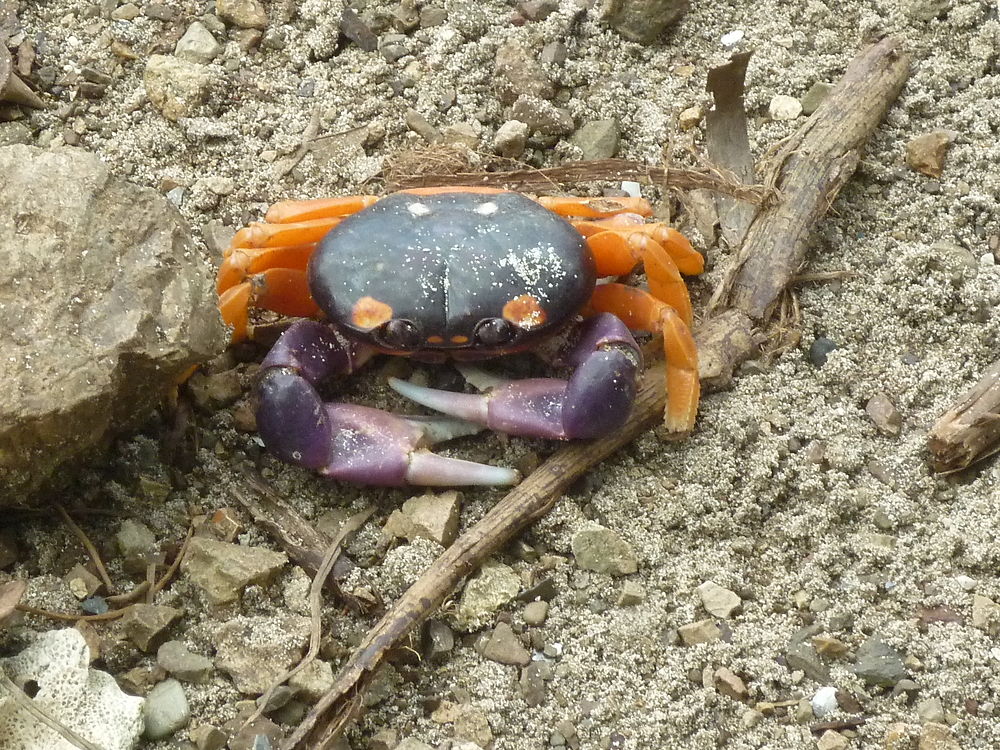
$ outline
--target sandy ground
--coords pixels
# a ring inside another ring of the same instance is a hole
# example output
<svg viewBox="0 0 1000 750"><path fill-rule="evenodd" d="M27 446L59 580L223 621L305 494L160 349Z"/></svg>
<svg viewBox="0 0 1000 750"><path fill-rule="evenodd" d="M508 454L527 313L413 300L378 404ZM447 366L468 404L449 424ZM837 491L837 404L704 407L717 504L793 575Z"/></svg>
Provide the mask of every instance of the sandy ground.
<svg viewBox="0 0 1000 750"><path fill-rule="evenodd" d="M444 663L407 669L348 736L359 750L386 729L436 745L454 735L454 726L431 720L428 698L468 703L488 719L496 750L525 750L557 745L556 724L571 721L583 748L814 748L811 716L753 713L757 703L811 698L823 684L783 663L790 638L805 625L844 641L851 653L826 663L833 686L857 698L867 723L843 734L850 747L884 747L891 726L915 739L921 732L918 703L939 698L952 735L962 748L1000 747L1000 651L995 636L971 623L974 595L1000 600L1000 465L995 460L953 477L935 477L927 467L924 436L931 423L996 357L1000 332L1000 267L993 262L1000 230L1000 85L997 4L944 0L701 2L660 43L649 48L626 42L565 0L546 20L515 27L504 2L446 3L447 23L412 33L405 42L414 54L393 63L351 45L330 58L335 35L322 20L341 16L340 1L306 0L290 23L277 23L283 46L244 53L233 40L209 68L216 81L202 116L220 125L220 137L207 138L163 118L145 97L141 75L146 54L161 51L212 3L169 0L175 20L105 21L89 0L22 2L21 19L62 77L94 65L114 76L105 98L31 116L33 142L56 145L70 129L123 176L161 190L186 185L179 207L197 230L210 221L239 225L276 199L360 192L384 156L421 142L403 123L406 110L414 107L438 127L473 122L486 149L506 114L495 93L493 56L502 41L515 38L532 50L562 39L570 52L565 65L547 70L564 89L557 100L578 120L614 118L623 130L619 155L658 164L665 151L683 165L690 146L702 150L700 130L679 132L678 112L706 102L705 73L730 53L719 41L729 31L746 33L738 49L755 49L748 76L752 147L758 157L802 121L770 121L766 107L774 95L802 96L815 81L834 81L860 46L885 31L902 34L913 56L913 76L811 244L808 271L849 271L843 281L799 286L802 341L770 367L745 366L732 390L705 398L695 433L683 443L665 443L648 433L600 467L522 539L550 564L557 591L544 626L527 628L537 645L558 645L543 703L528 708L519 692L517 668L484 660L466 637ZM166 477L151 434L121 444L108 464L89 475L81 492L123 517L140 516L164 539L181 535L186 509L231 506L236 463L260 452L252 436L234 430L232 408L198 416L201 446L183 484L155 502L137 492L139 477ZM572 563L571 538L590 519L617 531L636 551L645 598L634 606L616 605L624 579L580 570ZM334 486L265 458L267 477L308 516L376 503L379 522L410 493ZM374 527L358 536L349 552L370 566L355 581L392 597L432 558L427 545L385 555ZM386 134L362 156L320 164L310 155L286 177L276 175L316 113L322 135L367 125ZM855 650L872 635L896 649L919 688L915 700L864 684L851 670ZM694 588L708 579L736 592L744 599L716 642L684 647L675 629L707 617ZM60 576L68 567L64 530L31 518L18 527L29 551L14 573ZM937 128L955 132L943 175L934 181L904 166L906 142ZM200 606L192 586L182 579L161 600L187 610L178 636L208 654L217 620ZM554 447L540 442L484 436L456 443L454 454L508 465ZM187 689L195 724L231 720L241 696L223 679ZM903 417L899 436L882 434L864 410L870 396L886 394ZM345 389L346 397L393 405L378 364ZM719 277L726 252L691 232L712 269L690 285L701 304ZM721 666L739 674L750 690L746 705L721 694L702 675ZM285 581L247 596L241 610L253 614L285 611ZM466 491L461 525L470 526L501 494L495 491ZM349 645L370 623L335 611L334 641ZM526 579L542 564L512 550L499 558ZM838 345L822 368L810 361L809 346L821 335ZM73 604L50 578L34 600L54 606ZM956 613L958 622L926 625L919 609L940 606ZM386 83L406 67L417 83L395 97ZM111 38L131 45L141 59L122 62L108 50ZM538 155L546 165L576 154L561 141ZM231 179L231 192L219 198L205 180ZM365 12L383 16L396 6L373 0ZM121 658L120 669L150 663L135 653ZM514 626L522 625L522 603L505 607ZM115 530L117 519L87 527L96 534ZM436 103L453 89L455 105L443 113ZM242 541L270 545L263 533L250 530ZM178 746L166 741L144 745L151 750Z"/></svg>

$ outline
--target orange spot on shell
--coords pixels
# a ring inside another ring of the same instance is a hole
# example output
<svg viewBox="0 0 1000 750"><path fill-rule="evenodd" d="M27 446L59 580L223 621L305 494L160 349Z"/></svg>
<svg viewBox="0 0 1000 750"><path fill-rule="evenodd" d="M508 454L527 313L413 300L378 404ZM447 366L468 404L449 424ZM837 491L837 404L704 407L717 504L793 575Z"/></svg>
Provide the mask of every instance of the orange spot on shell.
<svg viewBox="0 0 1000 750"><path fill-rule="evenodd" d="M352 322L360 328L365 329L372 329L392 319L393 315L393 308L385 303L367 296L359 299L355 304L352 310Z"/></svg>
<svg viewBox="0 0 1000 750"><path fill-rule="evenodd" d="M526 293L511 300L503 307L503 317L508 321L524 329L531 329L546 323L547 316L538 299Z"/></svg>
<svg viewBox="0 0 1000 750"><path fill-rule="evenodd" d="M462 335L456 335L451 337L451 342L457 344L463 344L468 343L469 337Z"/></svg>
<svg viewBox="0 0 1000 750"><path fill-rule="evenodd" d="M427 343L432 344L440 344L444 342L444 338L438 335L433 335L426 338Z"/></svg>

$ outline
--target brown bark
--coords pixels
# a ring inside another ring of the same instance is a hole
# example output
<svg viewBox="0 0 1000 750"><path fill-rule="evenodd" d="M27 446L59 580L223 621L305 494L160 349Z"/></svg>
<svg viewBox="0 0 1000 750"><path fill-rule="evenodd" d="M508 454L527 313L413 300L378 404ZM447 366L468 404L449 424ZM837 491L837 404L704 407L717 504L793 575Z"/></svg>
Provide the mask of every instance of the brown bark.
<svg viewBox="0 0 1000 750"><path fill-rule="evenodd" d="M1000 359L989 367L981 380L962 396L956 404L938 419L928 435L928 446L932 455L932 465L937 472L951 472L963 469L975 462L1000 450Z"/></svg>

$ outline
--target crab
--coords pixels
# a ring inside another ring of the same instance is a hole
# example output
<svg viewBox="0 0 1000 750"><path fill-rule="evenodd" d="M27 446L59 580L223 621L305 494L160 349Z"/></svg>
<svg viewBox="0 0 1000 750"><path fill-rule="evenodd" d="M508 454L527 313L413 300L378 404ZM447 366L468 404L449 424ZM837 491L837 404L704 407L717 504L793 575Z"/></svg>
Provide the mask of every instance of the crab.
<svg viewBox="0 0 1000 750"><path fill-rule="evenodd" d="M441 456L428 450L433 444L487 428L515 435L562 440L598 438L620 428L629 416L642 366L641 351L630 331L643 330L662 336L666 362L666 429L683 434L693 427L700 394L689 295L681 274L701 273L704 259L676 229L646 220L653 211L646 199L537 197L486 187L408 189L380 197L364 195L276 203L261 222L239 230L227 251L218 276L219 308L236 342L249 337L251 308L302 318L283 333L263 361L258 388L257 426L265 446L281 459L335 479L371 485L511 485L520 480L516 470ZM475 394L437 390L394 378L388 384L403 396L445 416L402 416L364 406L323 401L316 387L328 378L351 374L378 352L430 361L456 360L465 379L485 392ZM559 362L574 369L568 380L545 378L503 381L469 363L532 349L558 334L565 338ZM649 290L607 279L631 273L641 263Z"/></svg>

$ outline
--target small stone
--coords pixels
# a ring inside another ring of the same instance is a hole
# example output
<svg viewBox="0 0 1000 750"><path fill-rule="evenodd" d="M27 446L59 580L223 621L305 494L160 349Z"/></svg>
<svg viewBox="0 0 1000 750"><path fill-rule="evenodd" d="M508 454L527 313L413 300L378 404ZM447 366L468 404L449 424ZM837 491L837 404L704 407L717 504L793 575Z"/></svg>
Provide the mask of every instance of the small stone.
<svg viewBox="0 0 1000 750"><path fill-rule="evenodd" d="M313 659L305 668L299 671L289 679L288 686L294 690L296 696L312 703L319 701L332 687L334 682L334 676L332 667L329 662L319 659Z"/></svg>
<svg viewBox="0 0 1000 750"><path fill-rule="evenodd" d="M162 739L171 735L188 724L190 720L190 709L182 686L176 679L167 679L155 686L149 693L143 706L144 735L151 740Z"/></svg>
<svg viewBox="0 0 1000 750"><path fill-rule="evenodd" d="M565 44L559 41L552 41L545 45L539 55L539 63L560 67L565 64L568 54Z"/></svg>
<svg viewBox="0 0 1000 750"><path fill-rule="evenodd" d="M887 395L881 392L871 396L866 405L866 411L878 429L888 435L896 436L900 433L902 420L901 415Z"/></svg>
<svg viewBox="0 0 1000 750"><path fill-rule="evenodd" d="M218 17L227 23L245 29L252 29L265 30L268 25L268 18L266 10L260 0L216 0L216 13Z"/></svg>
<svg viewBox="0 0 1000 750"><path fill-rule="evenodd" d="M799 100L794 97L785 95L775 95L770 102L768 110L770 118L777 121L788 120L793 120L797 118L801 115L803 110L802 105Z"/></svg>
<svg viewBox="0 0 1000 750"><path fill-rule="evenodd" d="M753 709L748 709L741 714L740 721L744 728L750 729L758 725L764 718L764 714L757 710Z"/></svg>
<svg viewBox="0 0 1000 750"><path fill-rule="evenodd" d="M713 684L718 692L731 698L734 700L742 702L746 700L748 696L748 692L744 681L737 675L727 668L723 667L715 670L713 676Z"/></svg>
<svg viewBox="0 0 1000 750"><path fill-rule="evenodd" d="M527 124L530 130L535 131L543 135L562 136L573 132L575 126L572 115L567 110L557 107L550 102L537 96L524 94L515 101L511 111L513 118Z"/></svg>
<svg viewBox="0 0 1000 750"><path fill-rule="evenodd" d="M420 11L420 19L419 24L421 28L429 28L439 26L445 23L448 18L448 14L445 8L430 6L424 6Z"/></svg>
<svg viewBox="0 0 1000 750"><path fill-rule="evenodd" d="M141 11L134 3L126 3L112 11L111 16L112 20L132 21L140 15Z"/></svg>
<svg viewBox="0 0 1000 750"><path fill-rule="evenodd" d="M801 671L811 679L822 684L831 682L832 678L827 668L820 660L814 649L804 642L793 637L785 654L785 659L789 669Z"/></svg>
<svg viewBox="0 0 1000 750"><path fill-rule="evenodd" d="M837 344L831 339L824 337L817 337L810 346L809 357L814 366L818 368L823 367L827 362L829 354L838 348Z"/></svg>
<svg viewBox="0 0 1000 750"><path fill-rule="evenodd" d="M509 624L502 622L497 624L493 632L482 646L481 651L482 655L489 660L504 664L524 666L530 663L531 657L511 628Z"/></svg>
<svg viewBox="0 0 1000 750"><path fill-rule="evenodd" d="M827 730L822 734L817 742L817 750L846 750L850 744L850 740L845 736L833 730Z"/></svg>
<svg viewBox="0 0 1000 750"><path fill-rule="evenodd" d="M229 729L233 735L228 744L228 750L277 750L279 741L284 736L281 728L270 719L263 716L246 725L241 717L226 723L223 728Z"/></svg>
<svg viewBox="0 0 1000 750"><path fill-rule="evenodd" d="M483 565L478 575L468 581L463 589L456 618L457 622L464 627L474 627L480 624L517 595L520 587L520 577L508 566L494 561Z"/></svg>
<svg viewBox="0 0 1000 750"><path fill-rule="evenodd" d="M992 636L1000 635L1000 606L988 597L977 594L973 596L972 607L972 625L977 628L986 632Z"/></svg>
<svg viewBox="0 0 1000 750"><path fill-rule="evenodd" d="M282 677L288 668L300 660L308 640L311 622L310 618L297 615L238 616L222 624L216 632L216 667L230 675L237 690L245 694L254 695L263 694L275 680Z"/></svg>
<svg viewBox="0 0 1000 750"><path fill-rule="evenodd" d="M576 565L583 569L613 575L627 575L637 572L638 563L632 546L615 531L593 523L579 530L573 535L571 543Z"/></svg>
<svg viewBox="0 0 1000 750"><path fill-rule="evenodd" d="M801 724L806 724L811 722L816 718L813 711L811 703L808 699L803 698L798 701L794 708L793 718L796 723Z"/></svg>
<svg viewBox="0 0 1000 750"><path fill-rule="evenodd" d="M188 554L182 564L182 569L191 580L204 591L207 599L213 604L225 604L237 600L245 587L251 583L264 586L271 582L281 571L287 562L286 555L262 548L245 546L196 537L190 542Z"/></svg>
<svg viewBox="0 0 1000 750"><path fill-rule="evenodd" d="M179 681L203 684L208 681L214 668L212 661L205 657L191 652L181 641L167 641L160 646L157 651L157 664Z"/></svg>
<svg viewBox="0 0 1000 750"><path fill-rule="evenodd" d="M378 46L378 37L361 18L356 11L349 7L344 7L340 23L340 30L347 38L355 43L358 47L367 52L374 52Z"/></svg>
<svg viewBox="0 0 1000 750"><path fill-rule="evenodd" d="M701 121L704 115L702 108L699 106L693 106L682 110L678 117L678 126L683 130L689 130L697 126Z"/></svg>
<svg viewBox="0 0 1000 750"><path fill-rule="evenodd" d="M809 116L813 114L827 97L834 86L826 82L818 81L813 83L809 89L800 100L801 108L803 114Z"/></svg>
<svg viewBox="0 0 1000 750"><path fill-rule="evenodd" d="M419 538L428 539L446 547L452 543L457 535L459 523L462 494L456 491L448 491L440 494L430 493L406 500L400 509L393 511L384 527L384 531L392 536L405 538L409 541Z"/></svg>
<svg viewBox="0 0 1000 750"><path fill-rule="evenodd" d="M602 20L611 26L626 39L643 44L651 44L673 23L684 13L688 6L687 0L629 0L625 2L605 3L602 7Z"/></svg>
<svg viewBox="0 0 1000 750"><path fill-rule="evenodd" d="M924 22L929 22L946 14L950 9L954 0L908 0L901 4L906 13L912 20Z"/></svg>
<svg viewBox="0 0 1000 750"><path fill-rule="evenodd" d="M524 0L519 4L519 8L522 14L527 20L535 22L543 20L557 10L559 5L558 0Z"/></svg>
<svg viewBox="0 0 1000 750"><path fill-rule="evenodd" d="M897 651L877 638L873 637L865 641L858 650L856 658L854 670L857 675L868 684L887 687L891 687L907 676L902 660Z"/></svg>
<svg viewBox="0 0 1000 750"><path fill-rule="evenodd" d="M166 639L166 632L182 615L182 611L168 606L145 604L135 604L130 606L119 622L125 636L143 651L149 653L157 649L160 644Z"/></svg>
<svg viewBox="0 0 1000 750"><path fill-rule="evenodd" d="M680 637L684 645L690 646L702 643L708 643L721 639L721 630L713 619L707 619L680 626L677 630Z"/></svg>
<svg viewBox="0 0 1000 750"><path fill-rule="evenodd" d="M499 99L504 104L514 103L520 96L526 96L550 100L555 94L555 88L544 71L524 46L513 40L508 40L499 46L494 60L495 70L494 82Z"/></svg>
<svg viewBox="0 0 1000 750"><path fill-rule="evenodd" d="M371 738L368 744L368 750L393 750L397 747L399 738L397 730L393 728L383 728L376 732Z"/></svg>
<svg viewBox="0 0 1000 750"><path fill-rule="evenodd" d="M935 723L941 724L945 723L945 712L942 703L940 699L932 697L919 702L916 707L917 714L919 719L922 724Z"/></svg>
<svg viewBox="0 0 1000 750"><path fill-rule="evenodd" d="M454 632L444 623L437 620L428 621L427 632L426 657L430 662L444 661L455 645Z"/></svg>
<svg viewBox="0 0 1000 750"><path fill-rule="evenodd" d="M898 722L888 726L884 739L884 746L885 750L912 750L912 744L907 725L903 723Z"/></svg>
<svg viewBox="0 0 1000 750"><path fill-rule="evenodd" d="M463 145L472 150L476 150L479 145L481 126L478 122L473 123L465 122L460 122L444 127L441 132L444 142Z"/></svg>
<svg viewBox="0 0 1000 750"><path fill-rule="evenodd" d="M78 563L63 577L71 593L79 600L84 600L95 594L103 585L101 580L82 565Z"/></svg>
<svg viewBox="0 0 1000 750"><path fill-rule="evenodd" d="M953 736L950 729L947 725L934 723L935 724L927 724L922 728L918 744L918 750L961 750L961 745Z"/></svg>
<svg viewBox="0 0 1000 750"><path fill-rule="evenodd" d="M435 750L432 746L425 743L414 738L405 738L396 746L394 750Z"/></svg>
<svg viewBox="0 0 1000 750"><path fill-rule="evenodd" d="M143 9L143 13L146 17L166 22L171 22L177 17L178 13L176 9L160 3L147 3Z"/></svg>
<svg viewBox="0 0 1000 750"><path fill-rule="evenodd" d="M637 581L630 580L626 580L623 585L618 601L619 606L634 606L642 603L646 597L646 592L644 586Z"/></svg>
<svg viewBox="0 0 1000 750"><path fill-rule="evenodd" d="M418 111L411 108L406 111L405 116L405 121L408 128L416 133L428 143L431 144L438 142L442 139L441 133Z"/></svg>
<svg viewBox="0 0 1000 750"><path fill-rule="evenodd" d="M594 160L611 158L617 153L620 136L619 127L614 119L592 121L585 123L573 133L569 141L581 150L583 160Z"/></svg>
<svg viewBox="0 0 1000 750"><path fill-rule="evenodd" d="M526 624L532 626L540 626L545 622L549 607L548 601L536 601L525 605L523 612L523 618Z"/></svg>
<svg viewBox="0 0 1000 750"><path fill-rule="evenodd" d="M912 702L920 691L920 685L912 679L903 679L896 683L892 690L892 694L894 697L898 695L905 694L908 703ZM906 661L903 666L907 666ZM859 706L858 711L861 711Z"/></svg>
<svg viewBox="0 0 1000 750"><path fill-rule="evenodd" d="M849 651L849 646L841 640L833 636L827 635L820 635L812 638L812 644L817 653L821 655L836 658L845 656Z"/></svg>
<svg viewBox="0 0 1000 750"><path fill-rule="evenodd" d="M189 737L194 744L197 750L224 750L228 741L228 735L218 728L209 724L203 724L196 727L189 732Z"/></svg>
<svg viewBox="0 0 1000 750"><path fill-rule="evenodd" d="M822 719L834 712L838 709L837 692L836 687L826 686L821 688L816 692L811 700L812 712L816 718Z"/></svg>
<svg viewBox="0 0 1000 750"><path fill-rule="evenodd" d="M735 593L718 585L714 582L709 580L699 585L696 590L706 611L717 618L727 619L737 612L742 605L742 599Z"/></svg>
<svg viewBox="0 0 1000 750"><path fill-rule="evenodd" d="M177 43L174 52L175 56L193 63L206 64L211 63L223 48L204 24L199 21L194 21L188 28L185 33Z"/></svg>
<svg viewBox="0 0 1000 750"><path fill-rule="evenodd" d="M454 735L456 739L472 742L482 748L489 747L493 741L493 736L485 710L475 705L464 704L458 707L454 725Z"/></svg>
<svg viewBox="0 0 1000 750"><path fill-rule="evenodd" d="M498 128L494 137L492 147L495 154L510 158L517 158L523 154L529 132L528 124L517 120L508 120Z"/></svg>
<svg viewBox="0 0 1000 750"><path fill-rule="evenodd" d="M167 119L175 121L183 117L190 117L205 100L213 80L205 67L173 56L153 55L148 58L143 79L147 95L150 101Z"/></svg>
<svg viewBox="0 0 1000 750"><path fill-rule="evenodd" d="M942 175L945 157L954 135L948 131L936 130L916 137L906 144L906 163L912 169L932 178L938 178Z"/></svg>
<svg viewBox="0 0 1000 750"><path fill-rule="evenodd" d="M115 536L119 555L123 558L126 569L133 573L144 575L149 564L157 562L160 552L156 537L146 525L131 519L126 519L121 525Z"/></svg>
<svg viewBox="0 0 1000 750"><path fill-rule="evenodd" d="M540 705L544 702L546 695L546 688L545 681L541 673L542 669L542 662L532 662L522 669L519 682L519 688L522 696L528 706L532 707Z"/></svg>
<svg viewBox="0 0 1000 750"><path fill-rule="evenodd" d="M970 592L974 590L978 584L977 580L963 574L955 576L956 583L965 591ZM0 563L0 569L4 566Z"/></svg>

